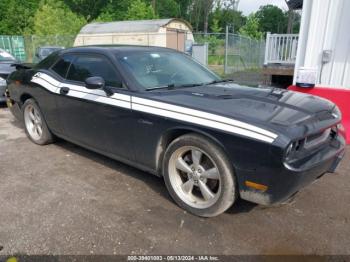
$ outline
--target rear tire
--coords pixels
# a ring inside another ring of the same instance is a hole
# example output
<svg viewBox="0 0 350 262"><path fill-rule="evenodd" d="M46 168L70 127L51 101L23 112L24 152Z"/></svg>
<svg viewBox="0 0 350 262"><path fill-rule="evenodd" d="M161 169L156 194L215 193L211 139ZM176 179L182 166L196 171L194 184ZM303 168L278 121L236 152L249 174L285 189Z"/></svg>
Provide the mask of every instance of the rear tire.
<svg viewBox="0 0 350 262"><path fill-rule="evenodd" d="M23 108L23 117L25 130L26 134L31 141L37 144L41 145L45 145L53 142L54 140L53 134L49 130L45 120L41 111L38 105L34 99L29 99L24 102Z"/></svg>
<svg viewBox="0 0 350 262"><path fill-rule="evenodd" d="M203 136L195 134L186 134L174 140L168 147L165 153L163 164L163 170L165 183L170 194L176 203L181 207L193 214L204 217L212 217L220 214L227 210L235 201L237 197L236 182L233 169L227 157L221 148Z"/></svg>

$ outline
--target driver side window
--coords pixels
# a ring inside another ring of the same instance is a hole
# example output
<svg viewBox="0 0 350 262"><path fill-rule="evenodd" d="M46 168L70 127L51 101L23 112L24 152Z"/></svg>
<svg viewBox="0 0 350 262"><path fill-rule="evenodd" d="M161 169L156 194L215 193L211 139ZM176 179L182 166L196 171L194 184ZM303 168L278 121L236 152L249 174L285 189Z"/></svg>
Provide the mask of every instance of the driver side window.
<svg viewBox="0 0 350 262"><path fill-rule="evenodd" d="M92 56L88 55L83 55L77 57L73 62L70 67L67 77L68 80L76 81L80 82L84 82L86 78L96 76L102 77L105 80L106 86L115 87L121 87L121 81L112 65L106 58L96 55Z"/></svg>

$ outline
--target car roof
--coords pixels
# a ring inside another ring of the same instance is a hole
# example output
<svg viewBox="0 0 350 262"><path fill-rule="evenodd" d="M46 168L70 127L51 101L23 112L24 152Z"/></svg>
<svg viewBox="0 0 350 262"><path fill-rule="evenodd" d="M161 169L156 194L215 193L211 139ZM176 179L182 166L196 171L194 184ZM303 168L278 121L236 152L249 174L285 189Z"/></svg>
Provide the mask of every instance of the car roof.
<svg viewBox="0 0 350 262"><path fill-rule="evenodd" d="M58 49L62 49L65 47L59 46L41 46L37 48L40 49L50 49L54 48Z"/></svg>
<svg viewBox="0 0 350 262"><path fill-rule="evenodd" d="M107 52L117 53L132 52L147 52L151 51L158 52L162 51L175 52L179 52L175 50L168 48L152 46L148 46L128 45L94 45L90 46L87 46L75 47L62 50L61 53L62 54L78 51L79 52L102 52L100 53Z"/></svg>

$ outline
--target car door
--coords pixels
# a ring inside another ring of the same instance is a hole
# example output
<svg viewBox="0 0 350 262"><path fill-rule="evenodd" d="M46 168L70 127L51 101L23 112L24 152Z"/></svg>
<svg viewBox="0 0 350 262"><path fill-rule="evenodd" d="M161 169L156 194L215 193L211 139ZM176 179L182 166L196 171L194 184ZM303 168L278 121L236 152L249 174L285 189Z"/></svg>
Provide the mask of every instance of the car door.
<svg viewBox="0 0 350 262"><path fill-rule="evenodd" d="M106 56L99 54L75 54L73 59L66 75L66 80L60 84L60 93L57 99L60 115L65 137L73 141L101 152L118 157L133 160L132 148L131 144L132 138L129 132L132 120L132 115L129 90L122 87L120 75L110 60ZM106 83L106 87L114 92L109 97L103 89L92 90L85 87L85 79L93 76L98 76L103 78Z"/></svg>

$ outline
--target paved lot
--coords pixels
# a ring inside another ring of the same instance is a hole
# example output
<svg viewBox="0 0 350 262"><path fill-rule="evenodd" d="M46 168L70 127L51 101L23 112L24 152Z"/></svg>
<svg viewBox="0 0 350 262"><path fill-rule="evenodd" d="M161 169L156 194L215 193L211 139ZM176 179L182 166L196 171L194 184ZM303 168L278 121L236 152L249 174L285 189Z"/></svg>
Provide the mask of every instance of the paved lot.
<svg viewBox="0 0 350 262"><path fill-rule="evenodd" d="M7 109L0 107L0 244L3 248L0 255L15 253L38 254L131 254L135 253L150 254L315 254L350 254L350 158L348 154L336 174L326 176L299 193L294 202L285 206L267 208L240 201L226 213L218 217L207 219L199 218L185 212L172 202L161 179L63 141L44 147L35 145L26 138L19 123L15 121Z"/></svg>

